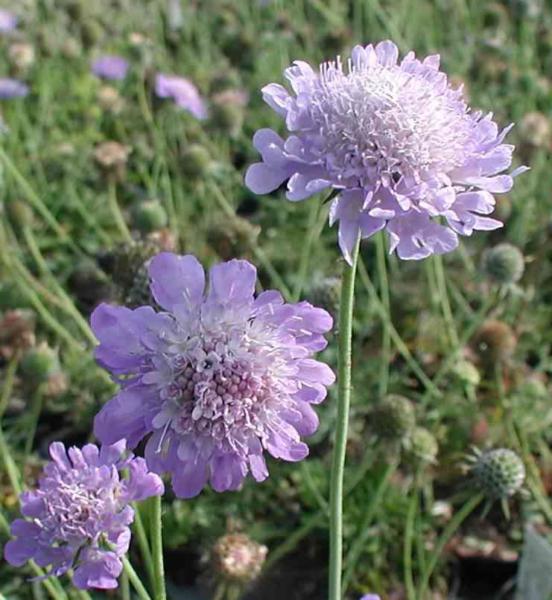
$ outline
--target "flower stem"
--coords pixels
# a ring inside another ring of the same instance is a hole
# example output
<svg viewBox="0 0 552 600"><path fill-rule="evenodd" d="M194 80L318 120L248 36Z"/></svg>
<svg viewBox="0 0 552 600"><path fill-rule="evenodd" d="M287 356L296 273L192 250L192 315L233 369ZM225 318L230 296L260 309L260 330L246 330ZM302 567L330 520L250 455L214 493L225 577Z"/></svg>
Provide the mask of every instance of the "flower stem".
<svg viewBox="0 0 552 600"><path fill-rule="evenodd" d="M437 542L434 549L429 558L428 564L422 575L417 596L419 600L423 600L428 587L431 576L445 547L455 533L468 516L473 512L482 501L484 497L481 492L467 501L464 505L454 516L447 525Z"/></svg>
<svg viewBox="0 0 552 600"><path fill-rule="evenodd" d="M108 186L108 202L114 221L126 243L133 243L133 240L122 213L117 198L117 189L115 181L109 181Z"/></svg>
<svg viewBox="0 0 552 600"><path fill-rule="evenodd" d="M151 600L151 599L146 589L142 583L139 577L135 571L127 557L125 556L123 559L124 570L127 575L130 582L134 588L140 600Z"/></svg>
<svg viewBox="0 0 552 600"><path fill-rule="evenodd" d="M330 552L329 575L329 600L342 600L342 592L343 514L343 485L351 387L352 355L352 332L355 278L359 251L360 239L357 239L352 255L352 265L346 267L343 276L339 315L338 346L339 350L338 367L338 400L335 444L333 454L330 487Z"/></svg>
<svg viewBox="0 0 552 600"><path fill-rule="evenodd" d="M165 582L163 556L162 531L162 512L161 497L157 496L152 499L151 506L151 525L150 529L153 560L154 584L154 600L166 600Z"/></svg>

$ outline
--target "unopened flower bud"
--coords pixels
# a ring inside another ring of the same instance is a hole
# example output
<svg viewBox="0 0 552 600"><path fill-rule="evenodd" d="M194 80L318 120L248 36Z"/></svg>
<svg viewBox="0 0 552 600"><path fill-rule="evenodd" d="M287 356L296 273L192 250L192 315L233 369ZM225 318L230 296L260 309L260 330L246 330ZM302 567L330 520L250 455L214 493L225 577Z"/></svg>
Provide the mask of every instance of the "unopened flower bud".
<svg viewBox="0 0 552 600"><path fill-rule="evenodd" d="M260 227L251 223L245 219L237 216L231 220L222 218L217 218L209 227L207 231L207 240L209 244L222 259L229 260L235 256L243 256L248 254L255 243L260 231Z"/></svg>
<svg viewBox="0 0 552 600"><path fill-rule="evenodd" d="M167 225L168 217L163 205L158 200L146 200L148 201L139 202L133 209L132 214L134 226L143 233L149 233L161 229Z"/></svg>
<svg viewBox="0 0 552 600"><path fill-rule="evenodd" d="M195 179L199 179L206 175L211 165L211 158L206 148L198 144L191 144L183 150L181 157L181 165L182 171L185 175Z"/></svg>
<svg viewBox="0 0 552 600"><path fill-rule="evenodd" d="M476 449L473 456L469 458L471 465L470 472L479 488L492 500L502 500L513 496L522 488L525 478L525 467L520 457L513 450L501 448L482 452Z"/></svg>
<svg viewBox="0 0 552 600"><path fill-rule="evenodd" d="M391 441L400 441L406 439L415 426L415 415L414 408L410 400L404 397L396 394L389 394L374 407L371 416L370 428L381 438Z"/></svg>
<svg viewBox="0 0 552 600"><path fill-rule="evenodd" d="M314 281L306 294L307 299L314 305L323 308L334 315L337 313L339 305L341 288L341 279L338 277L325 277Z"/></svg>
<svg viewBox="0 0 552 600"><path fill-rule="evenodd" d="M47 382L50 377L60 369L58 356L56 351L51 348L44 342L28 351L23 358L20 366L22 374L35 386Z"/></svg>
<svg viewBox="0 0 552 600"><path fill-rule="evenodd" d="M7 209L11 222L17 227L22 228L32 225L33 217L33 211L25 201L21 200L15 200L7 203Z"/></svg>
<svg viewBox="0 0 552 600"><path fill-rule="evenodd" d="M514 245L507 243L501 243L494 247L487 250L483 255L482 268L487 277L492 281L500 285L504 285L516 283L521 279L524 269L524 257L520 250Z"/></svg>
<svg viewBox="0 0 552 600"><path fill-rule="evenodd" d="M119 114L122 110L124 106L124 101L121 97L118 90L112 86L104 85L98 90L97 98L99 106L105 111L114 114Z"/></svg>
<svg viewBox="0 0 552 600"><path fill-rule="evenodd" d="M5 312L0 321L0 356L8 360L16 354L27 350L35 345L35 330L36 320L35 315L31 310L25 309L13 309Z"/></svg>
<svg viewBox="0 0 552 600"><path fill-rule="evenodd" d="M435 462L439 449L437 441L432 433L424 427L415 427L410 435L404 442L405 457L408 462L414 465L426 464L430 464Z"/></svg>
<svg viewBox="0 0 552 600"><path fill-rule="evenodd" d="M126 172L126 167L131 148L115 141L107 141L97 145L94 151L94 158L104 173L107 178L120 182L124 180Z"/></svg>

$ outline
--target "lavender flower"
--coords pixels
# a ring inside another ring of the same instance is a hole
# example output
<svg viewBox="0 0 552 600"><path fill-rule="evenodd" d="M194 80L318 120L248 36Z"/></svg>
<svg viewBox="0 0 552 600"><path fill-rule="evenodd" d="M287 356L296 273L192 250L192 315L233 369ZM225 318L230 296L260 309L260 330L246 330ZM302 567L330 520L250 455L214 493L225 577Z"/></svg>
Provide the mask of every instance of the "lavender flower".
<svg viewBox="0 0 552 600"><path fill-rule="evenodd" d="M0 78L0 99L12 99L21 97L25 97L28 93L29 89L27 85L16 79L10 78Z"/></svg>
<svg viewBox="0 0 552 600"><path fill-rule="evenodd" d="M123 80L127 75L129 64L127 60L120 56L114 55L105 55L100 57L93 62L91 67L93 74L100 78L111 80Z"/></svg>
<svg viewBox="0 0 552 600"><path fill-rule="evenodd" d="M303 61L297 61L284 72L295 94L276 84L267 85L262 91L266 103L284 118L291 135L285 140L270 129L261 129L254 135L254 144L262 156L262 161L249 167L245 183L255 193L264 194L274 190L287 180L287 199L297 202L330 187L339 193L331 206L330 223L339 222L339 244L347 261L357 237L367 238L383 228L387 231L392 249L403 259L419 259L453 250L458 244L457 234L471 235L474 230L491 230L501 226L501 222L489 217L495 206L493 194L510 191L513 177L525 169L521 168L510 174L500 174L511 165L513 146L502 143L511 126L499 131L490 114L472 113L462 97L461 89L453 90L445 74L439 70L439 55L432 55L419 62L412 51L398 64L398 48L389 40L375 46L355 47L345 69L339 60L322 64L318 73Z"/></svg>
<svg viewBox="0 0 552 600"><path fill-rule="evenodd" d="M372 594L368 594L361 597L360 600L381 600L379 595Z"/></svg>
<svg viewBox="0 0 552 600"><path fill-rule="evenodd" d="M14 14L9 11L0 8L0 33L8 33L12 31L17 27L18 21L18 17Z"/></svg>
<svg viewBox="0 0 552 600"><path fill-rule="evenodd" d="M177 76L160 73L156 75L155 86L155 93L160 98L172 98L178 106L186 110L196 118L202 120L206 119L208 115L206 103L199 93L196 87L192 82L185 78Z"/></svg>
<svg viewBox="0 0 552 600"><path fill-rule="evenodd" d="M13 522L10 533L17 538L8 542L5 547L5 559L14 566L21 566L32 558L42 567L49 567L53 575L58 576L74 568L73 583L80 589L94 588L109 589L117 587L117 579L122 569L121 557L128 551L131 525L135 513L128 503L163 494L163 483L157 475L148 472L144 458L124 457L125 441L99 448L89 443L80 450L74 446L67 451L62 443L56 441L50 445L51 462L46 465L37 490L23 493L21 497L21 512L26 519L18 519ZM122 479L119 473L120 469L128 469L129 479Z"/></svg>
<svg viewBox="0 0 552 600"><path fill-rule="evenodd" d="M266 291L255 297L256 268L247 261L235 260L215 265L210 271L209 291L205 292L205 274L196 257L162 253L153 258L149 266L152 292L156 302L168 312L156 312L146 305L135 310L101 304L92 315L92 327L100 343L96 350L96 360L118 378L123 389L101 409L95 420L95 434L104 444L125 437L131 447L149 435L145 453L149 468L158 473L171 472L175 495L186 498L196 496L209 481L216 491L237 490L249 471L258 482L269 476L263 452L288 461L299 461L308 455L308 446L299 439L317 430L318 419L311 405L322 401L335 376L328 366L311 358L312 354L327 346L323 334L331 329L332 319L328 313L305 302L286 305L278 291Z"/></svg>

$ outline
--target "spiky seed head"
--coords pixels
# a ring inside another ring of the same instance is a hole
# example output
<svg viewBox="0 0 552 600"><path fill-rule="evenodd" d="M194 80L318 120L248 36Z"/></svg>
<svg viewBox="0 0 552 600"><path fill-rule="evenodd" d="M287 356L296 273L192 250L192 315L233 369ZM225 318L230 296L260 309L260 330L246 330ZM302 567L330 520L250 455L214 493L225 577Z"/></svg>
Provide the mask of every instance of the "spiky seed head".
<svg viewBox="0 0 552 600"><path fill-rule="evenodd" d="M502 500L513 496L522 488L525 478L525 467L520 457L510 449L501 448L482 452L476 450L470 460L472 464L470 471L476 483L490 500Z"/></svg>
<svg viewBox="0 0 552 600"><path fill-rule="evenodd" d="M243 533L231 533L223 536L217 540L212 550L212 561L214 570L217 575L225 580L246 584L256 579L261 571L267 555L268 550L266 546L259 544Z"/></svg>
<svg viewBox="0 0 552 600"><path fill-rule="evenodd" d="M414 408L410 400L403 396L395 394L389 394L374 407L371 418L371 428L380 438L392 441L398 441L406 439L412 431L415 426L415 415Z"/></svg>
<svg viewBox="0 0 552 600"><path fill-rule="evenodd" d="M211 165L211 158L207 149L203 146L199 144L191 144L183 150L181 157L181 166L183 174L192 178L199 179L207 174Z"/></svg>
<svg viewBox="0 0 552 600"><path fill-rule="evenodd" d="M483 254L482 269L485 275L492 281L498 284L504 285L516 283L521 279L524 271L524 257L520 250L514 245L507 243L501 243L494 247L489 249Z"/></svg>
<svg viewBox="0 0 552 600"><path fill-rule="evenodd" d="M167 212L160 202L156 200L147 200L136 205L132 211L133 221L136 228L143 233L150 233L166 227L168 220Z"/></svg>
<svg viewBox="0 0 552 600"><path fill-rule="evenodd" d="M482 363L488 366L507 360L512 354L516 345L516 337L511 327L507 324L498 320L488 320L478 330L473 339L473 346L479 357Z"/></svg>
<svg viewBox="0 0 552 600"><path fill-rule="evenodd" d="M46 342L43 342L35 347L30 349L24 356L20 366L22 374L34 385L39 385L48 381L50 377L60 370L58 355L56 351L48 346Z"/></svg>
<svg viewBox="0 0 552 600"><path fill-rule="evenodd" d="M417 426L413 430L409 437L404 441L405 458L408 462L414 465L428 464L435 463L439 448L438 443L433 434L427 429L423 427Z"/></svg>

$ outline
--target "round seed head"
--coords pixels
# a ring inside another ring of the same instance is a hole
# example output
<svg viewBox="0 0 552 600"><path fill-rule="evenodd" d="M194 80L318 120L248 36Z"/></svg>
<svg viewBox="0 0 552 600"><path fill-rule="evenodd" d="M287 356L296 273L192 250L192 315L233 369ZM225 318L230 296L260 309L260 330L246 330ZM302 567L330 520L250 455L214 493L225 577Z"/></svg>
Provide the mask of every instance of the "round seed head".
<svg viewBox="0 0 552 600"><path fill-rule="evenodd" d="M471 468L471 473L477 484L491 500L499 500L511 497L522 488L525 478L525 467L519 456L510 449L494 449L483 452L477 452L471 460L473 464Z"/></svg>
<svg viewBox="0 0 552 600"><path fill-rule="evenodd" d="M414 408L410 400L402 396L394 394L390 394L381 401L374 409L372 413L371 424L371 428L379 437L384 439L398 441L406 439L410 434L415 426L415 417Z"/></svg>
<svg viewBox="0 0 552 600"><path fill-rule="evenodd" d="M153 200L149 200L144 202L140 202L133 210L133 219L135 227L140 231L147 234L165 227L168 222L168 217L166 211L160 202Z"/></svg>
<svg viewBox="0 0 552 600"><path fill-rule="evenodd" d="M516 283L521 279L524 269L524 257L520 250L514 245L507 243L502 243L484 252L482 266L484 274L492 281L502 285Z"/></svg>
<svg viewBox="0 0 552 600"><path fill-rule="evenodd" d="M184 174L192 178L198 179L206 175L211 165L211 158L206 148L199 144L191 144L182 152L181 159L181 167Z"/></svg>
<svg viewBox="0 0 552 600"><path fill-rule="evenodd" d="M223 536L217 540L212 551L212 559L213 567L217 575L223 579L239 583L249 583L258 577L265 561L268 550L266 546L259 544L243 533L232 533Z"/></svg>
<svg viewBox="0 0 552 600"><path fill-rule="evenodd" d="M314 281L307 294L307 297L310 302L316 306L319 306L325 309L332 314L336 315L339 305L341 286L341 279L338 277L325 277Z"/></svg>
<svg viewBox="0 0 552 600"><path fill-rule="evenodd" d="M30 349L23 358L20 365L22 374L34 385L38 385L47 381L54 374L60 370L58 357L56 352L44 342L33 348Z"/></svg>
<svg viewBox="0 0 552 600"><path fill-rule="evenodd" d="M482 325L476 333L473 340L473 346L483 364L490 365L504 361L510 357L514 350L516 345L516 338L510 326L502 321L494 320L489 320Z"/></svg>
<svg viewBox="0 0 552 600"><path fill-rule="evenodd" d="M451 371L451 374L457 378L462 384L469 386L476 386L480 383L481 377L477 367L471 362L467 360L459 360L454 366Z"/></svg>
<svg viewBox="0 0 552 600"><path fill-rule="evenodd" d="M406 460L410 463L416 465L427 463L427 464L434 463L436 459L439 450L437 441L431 432L425 428L421 427L415 427L410 436L405 442L404 447Z"/></svg>

